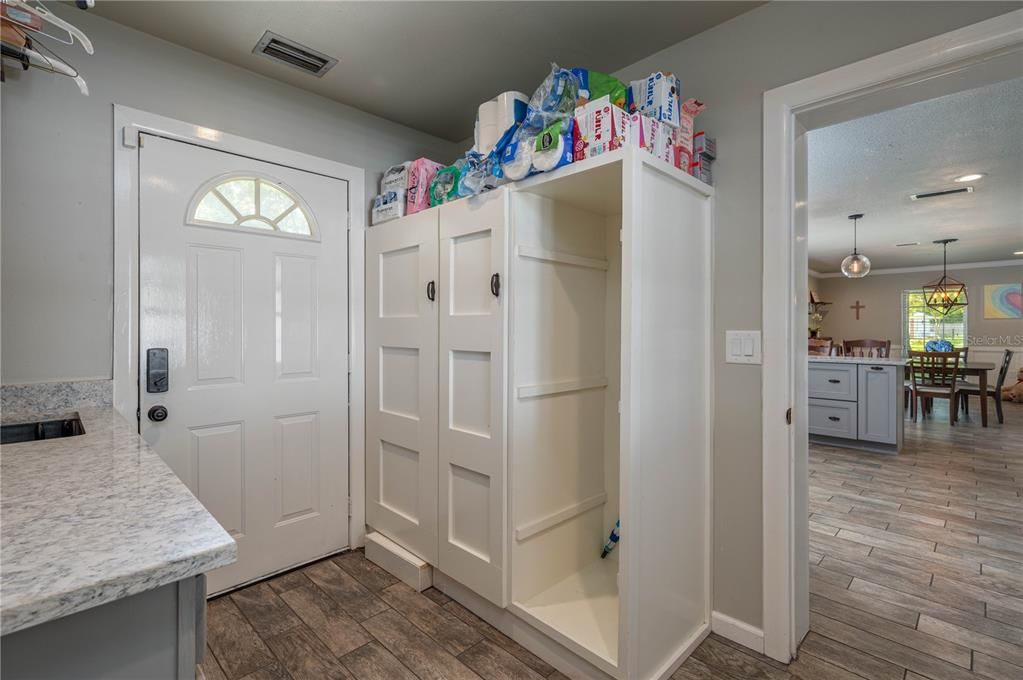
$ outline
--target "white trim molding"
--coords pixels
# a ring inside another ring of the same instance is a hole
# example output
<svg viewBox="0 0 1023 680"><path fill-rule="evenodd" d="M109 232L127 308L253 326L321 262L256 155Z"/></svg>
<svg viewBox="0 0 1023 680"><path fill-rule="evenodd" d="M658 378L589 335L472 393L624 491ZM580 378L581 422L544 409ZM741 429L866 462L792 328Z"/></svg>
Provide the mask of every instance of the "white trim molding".
<svg viewBox="0 0 1023 680"><path fill-rule="evenodd" d="M116 104L113 109L114 201L114 312L113 405L126 419L135 419L139 401L138 387L139 193L138 157L139 133L145 133L339 179L348 182L349 280L349 378L351 398L349 404L349 545L354 548L365 543L364 332L364 243L366 210L363 205L365 171L361 168ZM338 399L346 396L339 391Z"/></svg>
<svg viewBox="0 0 1023 680"><path fill-rule="evenodd" d="M713 611L711 617L711 630L720 636L760 653L764 653L764 633L761 629L717 611Z"/></svg>
<svg viewBox="0 0 1023 680"><path fill-rule="evenodd" d="M960 270L1023 266L1023 258L1015 260L1005 260L951 264L947 265L947 271ZM935 272L944 270L941 264L934 265L894 268L871 270L869 276L889 275L922 272ZM841 278L845 276L840 272L818 273L811 270L811 276L818 278Z"/></svg>
<svg viewBox="0 0 1023 680"><path fill-rule="evenodd" d="M797 308L797 300L807 281L794 281L796 242L793 234L798 214L795 202L797 163L796 146L797 130L812 120L822 120L845 107L854 109L871 95L906 96L941 76L966 73L966 68L1005 57L1015 71L1018 67L1017 55L1023 50L1023 9L1015 11L768 91L763 100L763 358L762 380L763 456L763 616L764 654L787 663L795 653L803 631L796 631L797 619L804 619L805 593L796 581L797 567L806 563L806 555L796 555L797 537L795 503L798 493L805 493L807 479L795 479L796 462L794 456L796 437L806 438L805 425L793 426L786 419L786 408L805 409L806 405L794 403L794 395L805 386L805 371L796 370L805 351L805 336L798 335L796 321L806 310ZM792 423L806 423L797 416L791 418ZM798 255L805 258L805 243ZM788 302L778 306L778 299Z"/></svg>

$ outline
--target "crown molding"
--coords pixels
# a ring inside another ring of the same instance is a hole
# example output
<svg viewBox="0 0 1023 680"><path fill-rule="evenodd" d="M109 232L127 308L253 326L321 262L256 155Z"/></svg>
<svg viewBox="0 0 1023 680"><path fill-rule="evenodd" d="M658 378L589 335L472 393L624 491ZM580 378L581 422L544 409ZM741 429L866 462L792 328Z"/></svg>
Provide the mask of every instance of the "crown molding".
<svg viewBox="0 0 1023 680"><path fill-rule="evenodd" d="M950 264L946 267L948 271L971 269L1023 266L1023 259L1016 260L1005 260L985 262ZM924 272L936 272L944 270L941 265L926 265L928 266L909 267L871 270L868 275L872 276ZM844 274L840 272L818 273L811 271L811 275L820 278L842 278Z"/></svg>

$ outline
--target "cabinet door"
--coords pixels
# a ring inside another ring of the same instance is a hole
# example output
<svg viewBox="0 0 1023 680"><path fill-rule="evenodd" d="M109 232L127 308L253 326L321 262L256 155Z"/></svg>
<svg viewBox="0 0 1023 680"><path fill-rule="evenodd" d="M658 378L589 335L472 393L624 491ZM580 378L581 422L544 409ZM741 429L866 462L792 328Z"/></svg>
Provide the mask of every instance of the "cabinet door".
<svg viewBox="0 0 1023 680"><path fill-rule="evenodd" d="M367 479L366 500L367 524L429 563L437 565L437 355L438 325L437 302L429 300L428 286L437 287L438 210L431 210L368 229L366 240L366 365L366 465Z"/></svg>
<svg viewBox="0 0 1023 680"><path fill-rule="evenodd" d="M506 532L505 336L507 283L505 279L507 204L506 192L499 190L486 195L449 204L440 209L440 370L439 557L441 570L501 607L508 603L505 584Z"/></svg>
<svg viewBox="0 0 1023 680"><path fill-rule="evenodd" d="M902 386L897 384L896 366L860 365L858 381L858 438L862 440L890 444L895 444L897 440L897 428L902 419L900 405L903 396Z"/></svg>

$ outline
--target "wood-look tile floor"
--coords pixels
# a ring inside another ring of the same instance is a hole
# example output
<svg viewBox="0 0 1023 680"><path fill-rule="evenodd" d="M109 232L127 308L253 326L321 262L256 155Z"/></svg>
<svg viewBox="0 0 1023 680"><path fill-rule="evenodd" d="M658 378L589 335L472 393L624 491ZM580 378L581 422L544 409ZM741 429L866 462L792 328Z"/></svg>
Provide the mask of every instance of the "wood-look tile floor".
<svg viewBox="0 0 1023 680"><path fill-rule="evenodd" d="M981 429L975 401L973 417L950 429L940 404L926 421L907 424L905 449L899 456L883 456L815 446L810 451L810 510L811 630L792 665L783 665L712 634L673 676L673 680L958 680L962 679L1023 680L1023 406L1007 404L1004 424ZM358 551L327 559L210 601L208 616L208 647L201 671L207 680L408 679L562 680L565 676L433 588L420 595L371 563Z"/></svg>
<svg viewBox="0 0 1023 680"><path fill-rule="evenodd" d="M672 680L744 679L863 680L1023 680L1023 404L1005 404L1005 424L999 425L991 407L988 428L981 428L977 399L972 400L971 416L950 429L945 408L937 403L933 415L916 423L906 420L905 449L896 457L812 445L810 449L810 630L794 663L785 666L712 635L675 674Z"/></svg>

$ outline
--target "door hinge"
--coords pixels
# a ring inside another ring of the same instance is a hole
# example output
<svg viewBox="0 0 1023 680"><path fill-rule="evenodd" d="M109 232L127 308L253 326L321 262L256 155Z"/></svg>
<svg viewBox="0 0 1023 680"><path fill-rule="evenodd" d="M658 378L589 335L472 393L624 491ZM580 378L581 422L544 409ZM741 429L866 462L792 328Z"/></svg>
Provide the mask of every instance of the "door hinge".
<svg viewBox="0 0 1023 680"><path fill-rule="evenodd" d="M787 424L791 424L792 422L792 409L791 407L786 410L785 417L785 419Z"/></svg>
<svg viewBox="0 0 1023 680"><path fill-rule="evenodd" d="M141 419L141 410L142 409L138 408L136 410L136 419L139 420Z"/></svg>
<svg viewBox="0 0 1023 680"><path fill-rule="evenodd" d="M350 496L347 500L347 515L350 519L352 516L352 500Z"/></svg>

